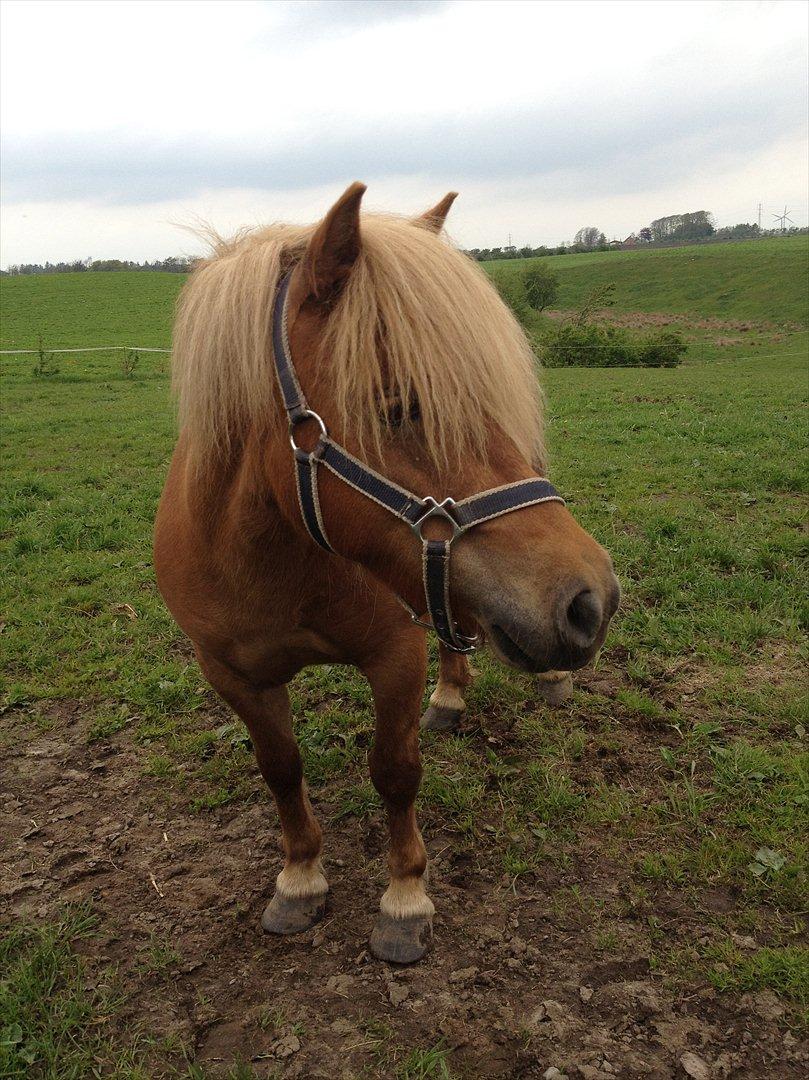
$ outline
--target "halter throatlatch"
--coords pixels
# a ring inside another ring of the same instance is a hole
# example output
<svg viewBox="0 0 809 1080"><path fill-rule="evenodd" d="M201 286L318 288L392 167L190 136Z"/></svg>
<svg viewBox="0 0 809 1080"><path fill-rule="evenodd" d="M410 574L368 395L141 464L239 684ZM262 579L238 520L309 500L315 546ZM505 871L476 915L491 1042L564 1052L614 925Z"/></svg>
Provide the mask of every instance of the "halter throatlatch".
<svg viewBox="0 0 809 1080"><path fill-rule="evenodd" d="M457 502L450 498L438 501L429 496L421 498L381 476L332 440L321 417L308 407L292 361L287 332L287 299L292 270L279 285L273 313L273 345L276 373L289 423L289 434L295 462L297 490L302 519L312 539L326 551L333 552L322 516L318 491L318 468L321 464L343 481L406 523L422 543L423 575L428 622L399 598L417 624L433 629L446 648L459 653L470 653L480 646L481 636L470 637L460 632L452 616L449 593L451 548L453 543L473 526L521 508L550 501L565 502L547 479L535 477L494 488ZM295 429L300 423L312 420L320 429L317 443L311 452L296 444ZM448 540L431 540L424 537L422 528L430 518L442 518L453 530Z"/></svg>

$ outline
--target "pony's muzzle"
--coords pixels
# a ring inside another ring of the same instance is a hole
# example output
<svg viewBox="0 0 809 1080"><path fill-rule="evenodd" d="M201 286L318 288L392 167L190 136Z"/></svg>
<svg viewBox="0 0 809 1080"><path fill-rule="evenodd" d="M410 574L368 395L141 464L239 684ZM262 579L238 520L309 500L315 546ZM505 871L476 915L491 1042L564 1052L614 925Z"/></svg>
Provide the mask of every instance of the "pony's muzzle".
<svg viewBox="0 0 809 1080"><path fill-rule="evenodd" d="M526 609L522 603L488 604L486 614L479 617L490 645L497 656L510 665L533 673L551 670L576 670L591 661L604 641L609 623L618 607L620 592L617 580L610 574L611 580L603 586L576 580L561 593L555 605L551 605L551 615L543 618L538 612Z"/></svg>

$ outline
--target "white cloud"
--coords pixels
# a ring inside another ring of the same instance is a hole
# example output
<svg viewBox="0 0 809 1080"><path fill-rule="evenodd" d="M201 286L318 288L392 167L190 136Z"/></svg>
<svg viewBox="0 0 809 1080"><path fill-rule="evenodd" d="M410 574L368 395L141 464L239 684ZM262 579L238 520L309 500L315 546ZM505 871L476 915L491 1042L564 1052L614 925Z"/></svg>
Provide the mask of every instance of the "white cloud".
<svg viewBox="0 0 809 1080"><path fill-rule="evenodd" d="M805 222L806 36L804 3L469 3L264 3L256 2L8 2L4 4L2 115L5 140L3 262L79 256L152 258L176 250L182 241L167 222L200 212L222 227L273 217L313 218L354 177L370 182L369 203L412 210L452 187L462 190L453 230L467 246L503 243L508 232L530 243L567 238L585 221L619 235L660 214L688 208L711 208L722 221L752 218L757 201L793 203L795 221Z"/></svg>

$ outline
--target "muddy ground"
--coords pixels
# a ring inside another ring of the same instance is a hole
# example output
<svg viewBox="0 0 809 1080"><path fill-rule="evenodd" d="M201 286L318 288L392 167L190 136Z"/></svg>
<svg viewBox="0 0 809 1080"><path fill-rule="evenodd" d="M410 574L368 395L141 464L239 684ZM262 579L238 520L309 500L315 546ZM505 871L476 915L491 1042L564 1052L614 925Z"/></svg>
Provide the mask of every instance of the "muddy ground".
<svg viewBox="0 0 809 1080"><path fill-rule="evenodd" d="M607 306L592 312L592 320L633 329L658 328L672 327L690 331L703 331L716 332L729 331L747 336L713 339L716 344L750 344L750 336L765 334L777 341L781 341L784 334L798 332L803 328L797 323L788 322L776 325L759 320L746 320L715 317L697 317L681 313L630 311L619 311ZM567 321L577 314L576 310L548 309L543 313L555 321Z"/></svg>
<svg viewBox="0 0 809 1080"><path fill-rule="evenodd" d="M649 967L648 911L626 900L617 955L593 947L586 907L553 903L564 891L616 900L627 895L624 867L605 862L597 831L580 837L574 864L537 874L528 887L505 880L494 850L471 850L421 807L431 862L431 892L437 908L434 950L421 965L399 970L371 959L365 946L384 881L385 833L381 817L326 823L325 867L333 890L326 922L295 940L263 936L258 922L281 864L277 819L256 771L253 802L195 814L177 787L143 775L144 750L123 733L88 743L79 706L49 731L33 735L26 724L5 751L0 817L5 844L0 886L4 916L48 920L67 901L90 901L100 917L100 932L78 945L95 977L117 964L127 1000L115 1021L121 1041L138 1029L157 1039L150 1066L157 1077L180 1065L178 1045L211 1076L222 1074L237 1061L249 1062L257 1077L393 1077L412 1048L444 1047L453 1077L555 1077L554 1068L570 1077L674 1077L795 1078L808 1075L809 1053L781 1000L770 991L719 995L709 984L669 982ZM733 891L704 888L693 906L681 894L662 891L653 899L656 925L674 941L698 936L705 921L733 911ZM590 767L638 776L651 751L648 732L629 733L617 754L592 762ZM322 821L330 816L315 790L312 799Z"/></svg>

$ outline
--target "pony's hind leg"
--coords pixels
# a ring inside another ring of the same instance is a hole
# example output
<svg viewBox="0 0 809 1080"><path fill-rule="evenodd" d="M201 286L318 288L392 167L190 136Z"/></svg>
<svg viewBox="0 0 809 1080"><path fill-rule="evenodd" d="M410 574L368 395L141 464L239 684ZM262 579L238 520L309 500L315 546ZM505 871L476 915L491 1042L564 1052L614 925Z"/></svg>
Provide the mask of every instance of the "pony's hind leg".
<svg viewBox="0 0 809 1080"><path fill-rule="evenodd" d="M386 807L390 834L390 883L380 901L380 911L370 941L371 952L379 959L395 963L412 963L424 957L431 943L434 907L426 891L427 854L416 820L414 805L422 773L418 743L418 714L426 673L423 639L410 639L391 647L390 654L363 669L371 684L376 708L375 742L370 757L371 778Z"/></svg>
<svg viewBox="0 0 809 1080"><path fill-rule="evenodd" d="M437 731L456 731L465 715L466 708L463 693L472 680L472 672L467 658L464 654L455 653L439 643L439 676L437 684L429 700L429 706L421 718L420 725L422 729Z"/></svg>
<svg viewBox="0 0 809 1080"><path fill-rule="evenodd" d="M328 887L320 862L322 834L311 808L302 775L301 757L292 731L288 693L286 687L259 688L246 681L226 666L197 650L197 654L204 674L213 687L241 718L248 728L260 770L275 798L281 824L285 854L285 864L276 881L275 895L263 913L262 926L268 933L292 934L306 930L320 920L324 914Z"/></svg>

